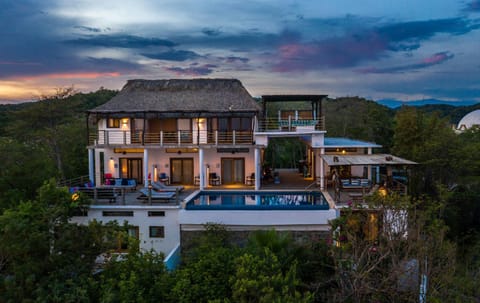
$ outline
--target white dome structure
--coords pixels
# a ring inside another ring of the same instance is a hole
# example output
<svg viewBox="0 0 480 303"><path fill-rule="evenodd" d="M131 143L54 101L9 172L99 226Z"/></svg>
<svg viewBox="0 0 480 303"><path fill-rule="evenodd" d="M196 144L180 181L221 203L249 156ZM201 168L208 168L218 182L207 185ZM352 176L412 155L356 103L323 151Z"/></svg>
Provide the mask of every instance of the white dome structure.
<svg viewBox="0 0 480 303"><path fill-rule="evenodd" d="M462 118L458 124L457 129L457 130L462 131L469 129L475 126L480 127L480 109L479 109L469 113Z"/></svg>

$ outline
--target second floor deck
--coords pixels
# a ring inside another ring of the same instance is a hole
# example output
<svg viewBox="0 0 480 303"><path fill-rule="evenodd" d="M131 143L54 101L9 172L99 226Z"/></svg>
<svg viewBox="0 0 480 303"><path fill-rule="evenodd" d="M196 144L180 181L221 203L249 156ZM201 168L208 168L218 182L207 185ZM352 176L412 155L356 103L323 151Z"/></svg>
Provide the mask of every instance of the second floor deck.
<svg viewBox="0 0 480 303"><path fill-rule="evenodd" d="M98 146L142 146L146 145L164 147L172 147L196 145L210 145L214 146L225 145L252 145L255 141L255 133L287 132L292 133L302 132L303 133L324 131L324 118L314 119L300 119L290 116L285 119L267 118L269 119L255 119L251 130L210 130L198 129L166 131L150 131L123 129L112 129L108 128L104 129L91 130L88 135L89 145Z"/></svg>

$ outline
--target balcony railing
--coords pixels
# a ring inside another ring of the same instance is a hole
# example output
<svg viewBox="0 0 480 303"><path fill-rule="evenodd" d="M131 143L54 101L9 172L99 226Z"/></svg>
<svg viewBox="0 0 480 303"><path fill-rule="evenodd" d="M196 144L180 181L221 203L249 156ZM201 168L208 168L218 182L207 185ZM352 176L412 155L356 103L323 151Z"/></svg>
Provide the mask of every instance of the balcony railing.
<svg viewBox="0 0 480 303"><path fill-rule="evenodd" d="M302 130L310 130L314 131L325 130L324 117L321 117L317 119L294 119L294 116L288 116L287 119L270 118L258 120L258 132L288 131L292 131L294 132Z"/></svg>
<svg viewBox="0 0 480 303"><path fill-rule="evenodd" d="M149 132L135 131L105 130L99 130L89 134L89 141L90 145L143 145L174 146L201 145L227 145L252 144L253 140L253 131L162 131L154 133Z"/></svg>

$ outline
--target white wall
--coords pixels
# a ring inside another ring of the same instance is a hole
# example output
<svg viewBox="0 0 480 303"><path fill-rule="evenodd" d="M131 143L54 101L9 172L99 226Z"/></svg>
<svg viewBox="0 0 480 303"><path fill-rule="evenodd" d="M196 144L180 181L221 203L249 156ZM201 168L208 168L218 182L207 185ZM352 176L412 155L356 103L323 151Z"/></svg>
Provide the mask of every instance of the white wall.
<svg viewBox="0 0 480 303"><path fill-rule="evenodd" d="M337 218L336 209L322 210L244 210L226 211L220 210L190 210L182 209L179 213L179 223L182 225L201 225L210 222L229 225L256 226L296 226L300 225L305 226L314 226L323 227L328 229L328 221Z"/></svg>
<svg viewBox="0 0 480 303"><path fill-rule="evenodd" d="M154 206L103 206L91 205L88 213L88 217L73 217L70 222L81 224L85 224L94 219L101 222L117 221L121 225L126 221L131 225L139 227L139 231L140 249L147 251L153 248L156 252L163 252L166 256L180 241L180 233L178 219L179 206L162 207ZM164 226L165 234L165 238L149 238L149 226ZM104 217L102 214L103 211L134 211L134 217ZM165 217L158 216L152 217L148 216L148 211L165 211Z"/></svg>

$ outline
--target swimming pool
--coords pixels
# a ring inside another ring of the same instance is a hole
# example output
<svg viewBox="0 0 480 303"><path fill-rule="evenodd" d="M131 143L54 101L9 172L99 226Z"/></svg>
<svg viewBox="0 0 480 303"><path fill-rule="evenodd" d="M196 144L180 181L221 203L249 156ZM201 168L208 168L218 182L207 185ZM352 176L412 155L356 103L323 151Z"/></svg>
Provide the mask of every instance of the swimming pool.
<svg viewBox="0 0 480 303"><path fill-rule="evenodd" d="M189 201L187 201L185 209L190 210L293 210L328 210L329 206L326 200L320 192L312 191L308 192L302 191L201 191Z"/></svg>

